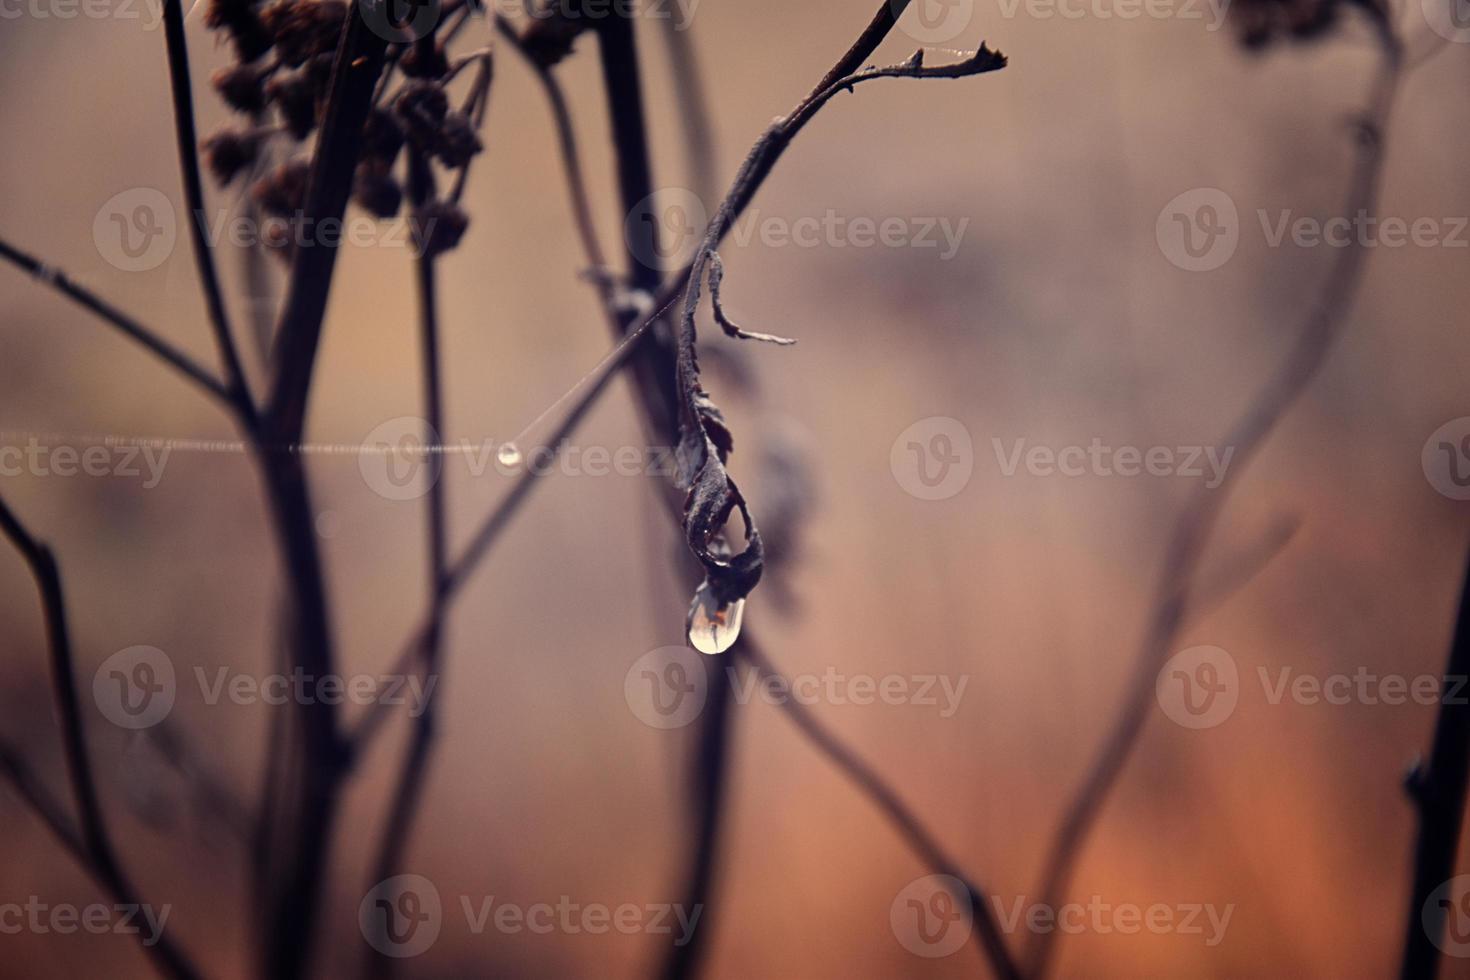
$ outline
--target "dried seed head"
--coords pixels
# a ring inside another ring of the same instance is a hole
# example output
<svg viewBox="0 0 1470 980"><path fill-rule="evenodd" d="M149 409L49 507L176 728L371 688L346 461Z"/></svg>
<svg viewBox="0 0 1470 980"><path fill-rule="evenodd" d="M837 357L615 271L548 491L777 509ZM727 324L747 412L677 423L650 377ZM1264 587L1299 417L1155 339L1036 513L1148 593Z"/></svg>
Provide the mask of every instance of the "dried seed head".
<svg viewBox="0 0 1470 980"><path fill-rule="evenodd" d="M483 150L483 145L476 132L473 124L465 112L451 111L445 117L432 150L445 165L453 169L457 169L465 165L477 154Z"/></svg>
<svg viewBox="0 0 1470 980"><path fill-rule="evenodd" d="M379 108L372 108L364 125L362 141L362 157L366 161L386 169L390 168L395 161L403 145L405 137L403 129L397 118L386 110Z"/></svg>
<svg viewBox="0 0 1470 980"><path fill-rule="evenodd" d="M449 72L449 64L444 48L433 40L430 35L411 45L398 62L398 67L407 78L440 79Z"/></svg>
<svg viewBox="0 0 1470 980"><path fill-rule="evenodd" d="M1229 9L1229 15L1235 22L1242 46L1254 50L1264 49L1276 41L1309 41L1327 34L1337 24L1340 5L1339 0L1240 0Z"/></svg>
<svg viewBox="0 0 1470 980"><path fill-rule="evenodd" d="M435 200L425 203L415 211L412 231L419 254L425 257L433 257L455 248L461 239L469 223L468 215L455 203L439 200Z"/></svg>
<svg viewBox="0 0 1470 980"><path fill-rule="evenodd" d="M256 0L210 0L205 12L205 22L207 27L212 30L230 26L255 17Z"/></svg>
<svg viewBox="0 0 1470 980"><path fill-rule="evenodd" d="M203 145L207 165L220 185L228 185L237 176L252 165L258 157L261 140L258 135L230 130L222 130L205 141Z"/></svg>
<svg viewBox="0 0 1470 980"><path fill-rule="evenodd" d="M388 170L366 163L358 165L354 181L353 199L363 208L379 218L386 219L395 216L401 207L403 192L399 183Z"/></svg>
<svg viewBox="0 0 1470 980"><path fill-rule="evenodd" d="M529 9L530 21L522 32L521 41L530 56L540 65L551 67L569 56L577 36L590 27L589 18L583 15L576 0L568 0L564 3L553 0L534 0Z"/></svg>
<svg viewBox="0 0 1470 980"><path fill-rule="evenodd" d="M420 145L428 147L433 146L448 111L448 99L441 85L426 81L417 81L406 85L395 102L394 109L407 132L408 137Z"/></svg>
<svg viewBox="0 0 1470 980"><path fill-rule="evenodd" d="M311 164L307 158L298 158L282 164L257 182L252 189L252 195L259 206L268 213L280 217L292 217L302 212L310 177Z"/></svg>
<svg viewBox="0 0 1470 980"><path fill-rule="evenodd" d="M265 103L263 83L263 73L259 68L249 65L238 65L221 69L212 76L212 84L226 102L237 111L253 114L263 110Z"/></svg>
<svg viewBox="0 0 1470 980"><path fill-rule="evenodd" d="M343 0L276 0L262 12L262 20L283 63L298 68L313 56L335 51L346 18L347 8Z"/></svg>
<svg viewBox="0 0 1470 980"><path fill-rule="evenodd" d="M265 86L265 95L280 113L287 127L297 139L305 138L316 127L317 97L312 81L302 72L282 73L276 74Z"/></svg>

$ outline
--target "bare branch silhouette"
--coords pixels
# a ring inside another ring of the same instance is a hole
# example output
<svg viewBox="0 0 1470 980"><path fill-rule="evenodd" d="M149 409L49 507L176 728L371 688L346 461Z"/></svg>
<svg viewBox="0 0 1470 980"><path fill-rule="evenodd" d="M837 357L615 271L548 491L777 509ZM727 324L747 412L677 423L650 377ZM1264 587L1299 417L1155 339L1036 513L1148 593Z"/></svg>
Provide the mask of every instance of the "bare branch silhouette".
<svg viewBox="0 0 1470 980"><path fill-rule="evenodd" d="M1087 838L1138 741L1153 702L1155 679L1185 623L1196 611L1195 579L1213 528L1245 469L1324 364L1342 330L1360 281L1365 256L1362 243L1355 238L1350 246L1340 250L1311 311L1305 316L1287 360L1262 388L1220 444L1235 448L1234 464L1217 488L1194 487L1171 533L1154 593L1151 619L1119 714L1081 785L1068 804L1050 848L1042 877L1041 898L1044 907L1056 908L1067 889ZM1356 150L1344 214L1373 213L1378 196L1387 126L1401 76L1402 52L1391 26L1382 14L1368 9L1379 43L1381 62L1364 112L1353 133ZM1039 932L1030 945L1026 973L1037 978L1046 975L1058 936Z"/></svg>

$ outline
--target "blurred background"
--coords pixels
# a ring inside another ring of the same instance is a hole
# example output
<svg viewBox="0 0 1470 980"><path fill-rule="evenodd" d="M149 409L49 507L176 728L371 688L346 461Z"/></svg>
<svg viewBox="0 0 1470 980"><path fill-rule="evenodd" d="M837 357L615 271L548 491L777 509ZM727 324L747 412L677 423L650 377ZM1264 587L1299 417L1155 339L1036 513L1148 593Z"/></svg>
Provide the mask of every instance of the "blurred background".
<svg viewBox="0 0 1470 980"><path fill-rule="evenodd" d="M956 858L1006 908L1037 895L1049 838L1121 702L1142 640L1168 529L1196 478L1005 471L1014 446L1214 447L1292 343L1337 254L1331 247L1272 246L1258 214L1326 219L1341 209L1352 159L1350 118L1364 104L1377 56L1358 23L1320 43L1248 54L1207 5L1194 17L1047 16L997 0L976 0L949 48L988 43L1011 57L1005 71L957 81L874 83L835 100L801 135L753 203L758 220L897 218L941 245L727 243L725 302L746 327L800 338L795 348L743 345L703 329L707 384L736 433L731 466L758 518L779 487L761 462L774 451L799 454L815 485L794 560L750 597L745 623L787 675L963 680L957 706L820 697L809 708L895 786ZM1056 966L1064 976L1382 976L1395 969L1403 933L1413 821L1400 782L1433 726L1433 704L1271 702L1263 676L1424 675L1441 670L1461 578L1467 505L1437 492L1420 462L1431 433L1470 411L1465 232L1459 246L1370 248L1361 292L1329 363L1234 489L1201 574L1205 579L1291 521L1297 533L1250 582L1184 628L1178 647L1219 646L1239 669L1238 703L1225 721L1195 731L1154 710L1068 893L1078 903L1231 907L1225 934L1091 928L1061 938ZM641 656L681 642L692 588L653 476L552 474L452 609L439 741L406 870L432 880L446 908L438 942L398 970L410 976L643 976L656 969L667 936L470 929L460 903L646 905L679 901L689 843L685 782L696 726L649 726L624 683ZM280 577L255 470L240 453L175 450L161 478L6 475L0 492L61 558L84 696L103 660L137 644L164 650L180 677L171 719L194 760L248 802L257 791L270 704L210 703L194 672L271 673ZM183 215L158 14L139 2L136 18L17 15L0 34L0 234L64 267L210 365L215 362L182 223L172 255L149 271L118 270L94 239L94 223L115 194L154 187ZM962 976L983 968L972 946L932 959L908 950L889 917L899 893L929 873L867 799L758 694L739 706L717 890L706 913L709 977ZM463 201L472 221L462 245L440 261L448 442L514 438L600 360L610 343L575 235L544 97L525 64L499 53L484 141ZM5 444L87 445L87 435L234 440L229 419L144 353L22 273L0 268L0 424ZM140 734L115 726L88 704L88 732L127 864L152 902L174 905L168 929L215 976L244 976L261 941L248 914L246 851L221 814ZM871 0L703 0L686 23L706 84L721 188L764 128L806 93L871 18ZM423 499L388 500L350 452L310 462L345 674L386 672L424 607ZM343 250L310 410L311 441L354 446L387 421L421 413L411 256L401 243ZM1408 220L1468 215L1465 45L1452 43L1405 80L1391 125L1379 213ZM358 907L406 726L401 710L349 789L328 884L318 972L336 976L361 965ZM0 727L63 794L36 594L23 564L0 560ZM104 899L12 792L0 789L0 902L93 903ZM623 235L594 43L585 37L562 67L605 248L618 254ZM35 977L152 970L129 936L22 932L0 938L9 970ZM1218 269L1186 271L1161 243L1161 211L1181 193L1221 189L1238 209L1238 247ZM695 191L660 23L639 20L657 185ZM942 499L923 499L896 443L911 425L950 418L968 438L969 480ZM446 467L453 537L461 544L511 481L451 456ZM582 448L645 445L629 386L619 382L572 440ZM226 57L195 13L189 21L201 134L228 118L206 79ZM878 59L900 61L925 37L911 14ZM221 259L238 319L246 320L241 264L226 248ZM1416 0L1397 13L1408 38L1434 37ZM211 206L237 207L238 191L211 189ZM936 227L965 228L952 251Z"/></svg>

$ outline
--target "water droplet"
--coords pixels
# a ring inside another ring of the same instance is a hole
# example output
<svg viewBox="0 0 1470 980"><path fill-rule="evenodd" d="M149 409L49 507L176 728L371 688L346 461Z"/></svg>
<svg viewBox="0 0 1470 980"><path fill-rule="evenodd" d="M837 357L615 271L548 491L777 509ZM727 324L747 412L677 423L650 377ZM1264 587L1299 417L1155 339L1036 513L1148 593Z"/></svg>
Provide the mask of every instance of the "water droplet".
<svg viewBox="0 0 1470 980"><path fill-rule="evenodd" d="M507 442L499 447L497 451L497 459L502 466L509 468L517 467L522 462L522 455L517 445L513 442Z"/></svg>
<svg viewBox="0 0 1470 980"><path fill-rule="evenodd" d="M719 604L705 582L696 592L688 614L687 626L689 643L699 652L711 655L719 654L728 650L738 638L742 624L745 598L725 605Z"/></svg>

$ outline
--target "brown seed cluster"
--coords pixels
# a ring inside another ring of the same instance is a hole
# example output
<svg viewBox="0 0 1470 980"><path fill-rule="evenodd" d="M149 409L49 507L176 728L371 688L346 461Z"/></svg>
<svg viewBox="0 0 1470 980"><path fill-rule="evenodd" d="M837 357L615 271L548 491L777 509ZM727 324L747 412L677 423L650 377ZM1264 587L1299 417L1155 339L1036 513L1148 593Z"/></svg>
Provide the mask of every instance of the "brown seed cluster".
<svg viewBox="0 0 1470 980"><path fill-rule="evenodd" d="M1327 35L1338 23L1341 5L1340 0L1236 0L1229 9L1229 16L1234 22L1242 44L1250 50L1263 50L1278 41L1301 42L1313 40Z"/></svg>
<svg viewBox="0 0 1470 980"><path fill-rule="evenodd" d="M288 261L297 241L288 224L302 221L314 150L307 143L319 127L330 88L337 48L352 10L344 0L209 0L206 22L209 28L228 37L236 62L216 73L211 81L224 102L248 120L215 133L202 144L207 165L221 186L243 178L252 181L249 195L262 212L277 219L280 232L266 237ZM490 78L489 54L477 54L474 89L462 107L453 107L448 87L469 63L455 65L439 36L441 27L470 0L449 0L433 30L414 41L390 45L384 79L363 129L360 157L353 179L352 201L379 220L398 216L407 200L412 212L415 241L425 255L457 246L469 219L456 200L466 167L484 148L478 131ZM456 190L446 197L439 194L435 166L448 173Z"/></svg>

